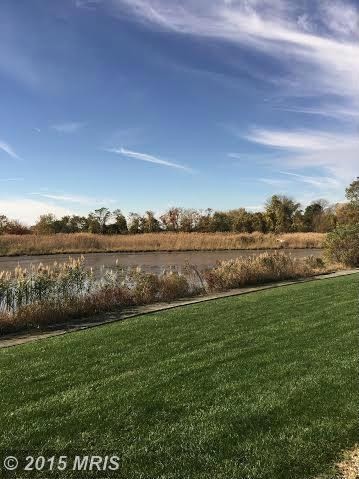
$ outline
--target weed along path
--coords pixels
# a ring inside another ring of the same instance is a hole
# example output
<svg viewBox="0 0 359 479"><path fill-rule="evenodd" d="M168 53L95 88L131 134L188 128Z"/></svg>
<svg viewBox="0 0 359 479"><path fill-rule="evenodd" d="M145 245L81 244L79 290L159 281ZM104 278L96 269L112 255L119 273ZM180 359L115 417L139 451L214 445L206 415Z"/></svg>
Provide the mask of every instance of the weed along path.
<svg viewBox="0 0 359 479"><path fill-rule="evenodd" d="M148 305L140 306L127 307L120 311L103 313L79 320L68 321L65 323L51 325L42 330L30 331L8 334L0 337L0 349L19 345L44 339L55 336L60 336L65 334L124 320L138 316L201 303L223 298L244 295L270 289L284 287L297 284L351 275L359 273L359 269L350 269L304 279L276 282L264 284L257 286L246 287L192 298L178 300L170 303L156 303Z"/></svg>

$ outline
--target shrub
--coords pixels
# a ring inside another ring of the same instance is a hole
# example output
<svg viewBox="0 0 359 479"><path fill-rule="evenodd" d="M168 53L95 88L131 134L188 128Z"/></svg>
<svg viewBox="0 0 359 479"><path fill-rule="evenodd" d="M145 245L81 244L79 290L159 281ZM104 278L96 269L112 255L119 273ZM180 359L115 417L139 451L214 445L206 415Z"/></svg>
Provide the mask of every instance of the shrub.
<svg viewBox="0 0 359 479"><path fill-rule="evenodd" d="M337 227L334 231L328 234L327 239L324 245L326 257L330 260L342 263L348 266L359 266L359 222L358 224Z"/></svg>
<svg viewBox="0 0 359 479"><path fill-rule="evenodd" d="M136 269L129 274L128 279L130 283L131 289L135 304L141 305L142 304L148 304L156 302L158 295L159 287L160 283L159 278L157 275L149 273L143 273L140 269Z"/></svg>
<svg viewBox="0 0 359 479"><path fill-rule="evenodd" d="M207 286L210 291L221 291L248 285L287 279L293 279L301 277L306 277L314 275L322 270L324 266L322 262L306 258L300 259L281 253L265 253L255 257L243 258L240 257L233 260L225 261L220 262L216 267L205 272L204 276Z"/></svg>
<svg viewBox="0 0 359 479"><path fill-rule="evenodd" d="M324 260L320 257L316 257L311 255L311 256L306 257L304 260L306 264L307 265L311 268L320 270L325 268L325 264Z"/></svg>
<svg viewBox="0 0 359 479"><path fill-rule="evenodd" d="M191 290L190 285L186 277L175 272L165 272L159 279L159 298L164 301L172 301L179 298L188 296L191 294Z"/></svg>

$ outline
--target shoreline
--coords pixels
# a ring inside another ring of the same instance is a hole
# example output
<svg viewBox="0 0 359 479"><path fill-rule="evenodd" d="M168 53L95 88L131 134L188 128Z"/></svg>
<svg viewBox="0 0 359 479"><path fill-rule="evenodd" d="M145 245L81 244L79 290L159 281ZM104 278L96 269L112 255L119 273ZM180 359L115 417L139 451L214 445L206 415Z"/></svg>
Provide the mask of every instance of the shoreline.
<svg viewBox="0 0 359 479"><path fill-rule="evenodd" d="M268 251L266 250L275 251L298 250L323 250L323 247L305 246L307 247L299 246L290 246L286 247L264 247L242 248L231 248L209 249L204 248L198 249L159 249L125 250L114 249L98 250L69 250L45 252L25 252L4 254L0 254L0 258L32 257L37 256L49 256L73 254L79 255L92 254L133 254L142 253L140 254L149 253L153 254L156 253L184 253L207 252L216 252L249 251Z"/></svg>
<svg viewBox="0 0 359 479"><path fill-rule="evenodd" d="M180 299L164 303L153 303L146 305L124 307L124 308L106 312L102 312L82 318L74 319L64 322L60 322L44 326L40 329L23 329L0 335L0 350L14 347L31 342L81 331L122 321L140 316L173 309L180 308L229 297L245 295L257 292L311 282L358 274L359 268L350 269L328 272L305 278L301 278L293 280L284 280L245 286L240 288L215 293L203 294L199 296Z"/></svg>

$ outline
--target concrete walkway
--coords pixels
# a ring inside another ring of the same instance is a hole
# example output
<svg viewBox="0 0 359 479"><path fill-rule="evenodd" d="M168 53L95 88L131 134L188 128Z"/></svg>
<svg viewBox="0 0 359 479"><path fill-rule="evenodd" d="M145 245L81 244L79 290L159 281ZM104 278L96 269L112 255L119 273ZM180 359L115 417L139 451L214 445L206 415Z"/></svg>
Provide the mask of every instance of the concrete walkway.
<svg viewBox="0 0 359 479"><path fill-rule="evenodd" d="M59 324L52 326L47 326L46 330L36 331L28 331L6 335L0 338L0 349L23 344L82 330L123 320L129 318L137 316L205 302L223 298L235 296L281 287L313 281L322 280L359 273L359 269L351 269L328 274L321 275L299 280L268 283L264 285L249 287L245 287L228 291L190 298L178 300L170 303L158 303L135 307L129 307L119 311L104 313L80 320L73 320L63 324Z"/></svg>

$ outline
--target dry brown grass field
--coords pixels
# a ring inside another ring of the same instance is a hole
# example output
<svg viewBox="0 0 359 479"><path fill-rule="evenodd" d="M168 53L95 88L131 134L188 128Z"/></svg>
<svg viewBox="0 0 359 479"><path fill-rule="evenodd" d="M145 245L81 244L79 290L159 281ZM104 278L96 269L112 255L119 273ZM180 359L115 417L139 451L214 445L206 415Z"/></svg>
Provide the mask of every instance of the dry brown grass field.
<svg viewBox="0 0 359 479"><path fill-rule="evenodd" d="M194 251L225 250L297 248L321 248L325 239L326 235L321 233L289 233L280 235L256 233L154 233L131 235L100 235L84 233L76 234L39 235L0 235L0 256L6 256L66 253L113 252L172 251Z"/></svg>

